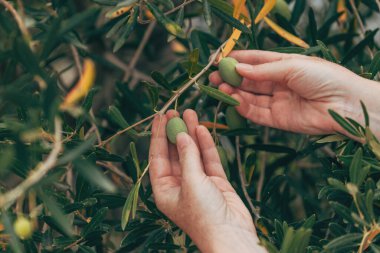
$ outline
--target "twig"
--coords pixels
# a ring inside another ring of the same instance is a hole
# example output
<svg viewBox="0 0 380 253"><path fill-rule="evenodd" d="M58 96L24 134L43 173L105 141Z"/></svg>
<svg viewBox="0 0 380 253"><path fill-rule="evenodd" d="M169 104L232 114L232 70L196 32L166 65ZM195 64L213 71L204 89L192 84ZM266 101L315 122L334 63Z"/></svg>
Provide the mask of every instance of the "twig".
<svg viewBox="0 0 380 253"><path fill-rule="evenodd" d="M217 120L217 116L219 111L222 104L222 102L219 102L216 108L214 118L213 125L212 134L214 138L215 143L218 144L217 141L216 126Z"/></svg>
<svg viewBox="0 0 380 253"><path fill-rule="evenodd" d="M79 76L83 75L82 74L82 67L80 61L79 54L77 49L74 45L70 45L70 49L72 53L74 60Z"/></svg>
<svg viewBox="0 0 380 253"><path fill-rule="evenodd" d="M125 72L128 72L129 70L129 66L122 61L113 54L111 53L105 53L104 57L110 62L117 67ZM133 76L137 79L141 80L150 81L152 80L151 77L140 71L136 69L134 69L133 74Z"/></svg>
<svg viewBox="0 0 380 253"><path fill-rule="evenodd" d="M379 12L380 10L380 0L376 0L376 2L378 6Z"/></svg>
<svg viewBox="0 0 380 253"><path fill-rule="evenodd" d="M166 112L171 105L175 102L177 98L197 81L203 74L207 72L210 67L212 66L220 52L226 43L225 41L217 50L213 55L210 60L208 64L195 76L192 78L177 91L167 102L160 111L157 112L149 116L130 126L124 129L119 131L115 134L104 141L103 141L101 145L97 145L99 146L103 146L109 142L114 138L143 123L151 119L157 115L157 114L162 115Z"/></svg>
<svg viewBox="0 0 380 253"><path fill-rule="evenodd" d="M9 208L14 202L17 199L22 195L30 188L42 179L47 173L50 170L54 167L57 161L58 156L62 148L62 143L61 139L62 135L62 123L60 118L56 117L55 120L55 141L54 146L46 160L38 165L35 170L31 171L30 175L22 182L18 186L11 190L1 195L0 196L0 208L4 210Z"/></svg>
<svg viewBox="0 0 380 253"><path fill-rule="evenodd" d="M255 216L256 218L260 218L260 216L259 211L255 208L249 195L246 188L247 183L246 182L246 176L241 163L240 144L240 137L238 136L236 136L235 141L236 151L237 161L239 173L240 181L242 190L247 202L248 202L251 211Z"/></svg>
<svg viewBox="0 0 380 253"><path fill-rule="evenodd" d="M365 38L365 34L366 30L365 29L364 24L361 18L358 10L355 4L354 0L351 0L349 1L355 16L360 28L360 35L363 40ZM371 49L367 46L366 45L366 50L367 50L372 60L374 57L374 55Z"/></svg>
<svg viewBox="0 0 380 253"><path fill-rule="evenodd" d="M123 81L127 81L133 73L135 67L149 39L157 23L155 20L154 22L150 23L136 51L128 66L128 70L125 74L123 78Z"/></svg>
<svg viewBox="0 0 380 253"><path fill-rule="evenodd" d="M155 113L145 118L130 126L124 129L119 131L112 136L107 139L97 146L103 146L107 144L109 142L114 138L126 132L143 123L153 118L157 113Z"/></svg>
<svg viewBox="0 0 380 253"><path fill-rule="evenodd" d="M267 154L266 152L262 152L261 156L259 160L260 161L260 165L258 169L260 173L260 176L257 184L256 199L257 201L261 201L261 195L264 182L265 178L265 170L266 166ZM263 143L264 145L268 143L269 139L269 129L270 128L266 127L264 129L264 134Z"/></svg>
<svg viewBox="0 0 380 253"><path fill-rule="evenodd" d="M196 1L196 0L186 0L181 4L164 13L164 15L169 15L175 12L183 7ZM139 23L143 24L147 24L151 22L151 20L139 20Z"/></svg>
<svg viewBox="0 0 380 253"><path fill-rule="evenodd" d="M166 111L177 98L185 91L197 81L203 74L207 72L209 68L213 65L217 57L226 43L225 41L217 50L213 55L210 60L209 62L197 75L192 78L178 90L175 94L163 107L159 112L161 115L165 113Z"/></svg>
<svg viewBox="0 0 380 253"><path fill-rule="evenodd" d="M13 16L15 20L18 25L20 30L27 42L28 42L31 40L31 36L28 30L22 20L22 19L18 13L14 8L12 4L5 0L0 0L0 4L1 4L7 9L8 9Z"/></svg>
<svg viewBox="0 0 380 253"><path fill-rule="evenodd" d="M97 161L96 164L103 167L108 169L109 170L113 173L121 177L125 182L129 184L133 184L133 180L117 167L110 163L108 163Z"/></svg>
<svg viewBox="0 0 380 253"><path fill-rule="evenodd" d="M95 133L97 138L98 144L101 144L102 142L100 133L98 128L96 124L96 120L93 112L93 109L91 108L89 113L92 125L93 125Z"/></svg>

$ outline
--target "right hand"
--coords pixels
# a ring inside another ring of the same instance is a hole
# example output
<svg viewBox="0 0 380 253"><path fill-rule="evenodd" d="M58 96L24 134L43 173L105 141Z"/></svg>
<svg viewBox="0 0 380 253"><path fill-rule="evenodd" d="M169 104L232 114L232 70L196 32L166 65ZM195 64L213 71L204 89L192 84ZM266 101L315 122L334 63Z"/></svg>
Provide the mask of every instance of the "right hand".
<svg viewBox="0 0 380 253"><path fill-rule="evenodd" d="M238 61L236 69L244 78L242 84L239 88L234 88L223 82L218 71L210 74L210 81L214 84L219 85L220 90L232 96L241 103L236 109L241 115L258 124L294 132L309 134L330 134L336 132L348 135L333 119L328 113L328 109L332 109L344 117L350 117L363 124L364 119L360 104L360 99L364 102L370 114L372 130L379 136L380 132L380 118L376 111L380 106L380 100L376 97L380 95L380 84L361 77L341 66L316 57L311 57L294 54L285 54L265 51L251 50L235 51L229 55Z"/></svg>

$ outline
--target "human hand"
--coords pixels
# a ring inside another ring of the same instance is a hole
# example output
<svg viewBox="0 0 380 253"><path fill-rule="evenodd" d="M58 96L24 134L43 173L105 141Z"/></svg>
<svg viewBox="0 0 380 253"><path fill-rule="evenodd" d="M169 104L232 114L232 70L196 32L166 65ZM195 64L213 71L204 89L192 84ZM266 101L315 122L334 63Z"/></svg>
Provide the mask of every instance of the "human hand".
<svg viewBox="0 0 380 253"><path fill-rule="evenodd" d="M156 205L163 213L189 235L202 252L266 252L266 250L258 245L258 239L251 215L227 179L219 158L214 142L208 130L204 126L199 126L196 112L186 109L183 118L188 128L189 135L184 133L177 135L177 146L168 142L165 129L168 119L179 115L176 111L172 110L165 115L157 116L153 121L150 154L151 159L149 172Z"/></svg>
<svg viewBox="0 0 380 253"><path fill-rule="evenodd" d="M217 71L210 75L210 81L219 86L220 90L231 95L241 103L237 108L240 114L255 123L294 132L309 134L327 134L338 132L348 135L332 118L328 113L328 109L332 109L345 117L350 117L360 122L365 122L360 105L360 99L364 102L369 112L371 120L371 127L375 134L380 135L380 117L377 112L380 104L376 94L380 94L380 84L361 77L343 67L319 58L293 54L286 54L253 50L233 51L230 56L237 59L240 63L235 68L244 78L242 84L239 88L234 88L224 82Z"/></svg>

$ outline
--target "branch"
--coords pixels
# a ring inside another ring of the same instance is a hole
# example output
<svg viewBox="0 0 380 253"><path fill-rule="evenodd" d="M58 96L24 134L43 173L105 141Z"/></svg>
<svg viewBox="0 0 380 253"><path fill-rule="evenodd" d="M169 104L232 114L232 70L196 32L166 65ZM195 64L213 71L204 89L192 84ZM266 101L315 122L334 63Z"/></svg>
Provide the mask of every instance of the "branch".
<svg viewBox="0 0 380 253"><path fill-rule="evenodd" d="M26 40L27 41L29 42L31 40L31 36L28 30L22 20L22 19L18 13L14 8L12 4L5 0L0 0L0 4L1 4L7 9L8 9L13 16L22 34Z"/></svg>
<svg viewBox="0 0 380 253"><path fill-rule="evenodd" d="M131 185L133 184L133 180L117 167L112 164L108 162L108 163L97 161L96 164L103 167L108 169L109 170L113 173L119 176L127 183Z"/></svg>
<svg viewBox="0 0 380 253"><path fill-rule="evenodd" d="M62 133L62 123L60 118L56 117L55 120L55 141L54 146L49 155L45 161L37 165L36 169L30 172L30 175L22 182L18 186L11 190L5 193L0 195L0 209L8 209L14 202L16 200L20 197L29 189L42 179L51 169L55 167L57 160L59 154L62 148L62 139L61 141Z"/></svg>
<svg viewBox="0 0 380 253"><path fill-rule="evenodd" d="M259 182L258 180L256 195L256 199L257 201L261 201L261 195L264 182L265 178L265 170L266 166L267 154L266 152L262 152L260 161L261 161L260 165L258 169L260 173ZM264 145L268 143L269 139L269 129L270 128L266 127L264 129L264 136L263 143Z"/></svg>
<svg viewBox="0 0 380 253"><path fill-rule="evenodd" d="M163 107L161 110L149 116L130 126L124 129L119 131L115 134L104 141L100 144L97 146L103 146L108 143L114 138L143 123L153 118L158 114L163 115L168 109L177 99L180 96L199 79L203 74L207 72L210 67L212 66L222 49L226 43L227 42L224 42L211 57L208 64L195 76L192 78L177 91L169 100Z"/></svg>
<svg viewBox="0 0 380 253"><path fill-rule="evenodd" d="M123 78L123 81L127 81L133 73L135 67L149 39L157 23L155 20L154 22L150 23L135 53L128 66L128 70L125 74Z"/></svg>
<svg viewBox="0 0 380 253"><path fill-rule="evenodd" d="M365 38L365 34L366 30L365 29L364 24L361 18L358 10L355 4L354 0L351 0L349 1L355 16L360 28L360 35L363 40ZM374 57L374 55L371 49L367 46L366 45L366 50L367 50L372 60Z"/></svg>
<svg viewBox="0 0 380 253"><path fill-rule="evenodd" d="M251 212L254 214L256 218L260 218L260 215L258 209L255 208L249 195L246 188L247 183L246 182L246 176L241 163L240 144L240 140L239 136L236 136L235 141L236 151L238 167L240 180L242 190L245 197L249 205Z"/></svg>

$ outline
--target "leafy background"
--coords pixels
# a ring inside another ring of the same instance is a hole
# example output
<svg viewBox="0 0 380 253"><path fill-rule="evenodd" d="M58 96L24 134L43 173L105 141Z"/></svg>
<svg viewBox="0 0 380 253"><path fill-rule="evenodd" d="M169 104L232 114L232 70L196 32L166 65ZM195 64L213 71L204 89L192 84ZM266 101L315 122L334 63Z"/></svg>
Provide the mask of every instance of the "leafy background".
<svg viewBox="0 0 380 253"><path fill-rule="evenodd" d="M147 176L150 120L153 114L173 107L181 112L187 108L195 109L203 124L210 127L215 139L226 151L229 160L228 169L230 181L251 211L260 237L270 252L378 252L380 188L379 173L380 144L370 132L370 119L359 123L341 117L332 111L330 115L348 131L363 140L363 144L338 135L315 137L292 134L251 124L247 129L230 130L226 127L224 113L227 104L233 105L235 101L213 89L206 76L215 68L209 60L211 54L220 48L235 30L243 31L234 49L258 49L317 56L338 63L367 78L378 80L380 61L378 34L380 1L376 0L289 1L290 16L274 11L270 12L264 21L249 25L265 6L263 1L248 1L240 15L233 15L235 1L209 0L167 1L163 0L21 1L0 0L0 163L1 251L8 252L152 252L198 251L192 241L156 208ZM96 73L94 87L79 94L85 99L65 109L60 106L68 98L69 90L78 83L92 85L85 77ZM35 230L31 238L22 241L15 233L12 225L19 215L31 220ZM269 17L278 27L295 36L282 38L268 22ZM96 64L95 70L85 64L84 58ZM304 47L297 46L296 39L302 39ZM253 214L260 211L260 218Z"/></svg>

